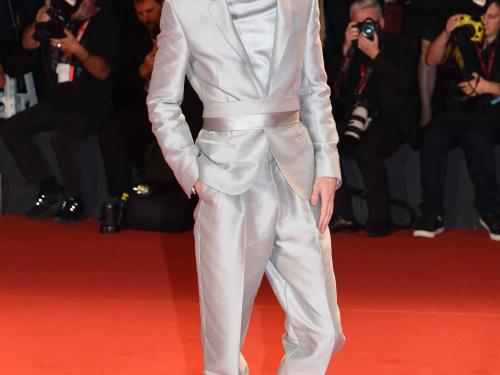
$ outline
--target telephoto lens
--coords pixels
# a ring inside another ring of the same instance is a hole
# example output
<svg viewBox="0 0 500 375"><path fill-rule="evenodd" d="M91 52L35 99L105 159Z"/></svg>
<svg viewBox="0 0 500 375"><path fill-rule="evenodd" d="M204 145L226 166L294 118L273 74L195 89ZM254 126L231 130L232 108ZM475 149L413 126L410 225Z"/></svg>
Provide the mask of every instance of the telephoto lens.
<svg viewBox="0 0 500 375"><path fill-rule="evenodd" d="M360 98L355 103L346 128L343 134L343 138L341 142L342 151L348 154L352 154L364 133L368 128L371 122L370 111L368 102L365 100Z"/></svg>

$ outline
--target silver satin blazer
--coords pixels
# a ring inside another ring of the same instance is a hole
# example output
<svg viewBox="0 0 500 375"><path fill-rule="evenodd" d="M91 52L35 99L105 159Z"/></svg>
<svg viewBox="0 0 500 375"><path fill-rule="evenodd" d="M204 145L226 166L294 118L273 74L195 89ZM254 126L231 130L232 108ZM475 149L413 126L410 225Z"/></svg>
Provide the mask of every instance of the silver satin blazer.
<svg viewBox="0 0 500 375"><path fill-rule="evenodd" d="M166 0L163 6L157 52L147 102L154 133L161 147L164 156L185 192L190 196L192 187L197 180L229 195L241 194L251 186L269 149L273 154L287 182L298 195L305 199L310 198L314 178L329 176L337 178L340 187L340 169L337 149L338 137L330 102L330 90L327 86L319 32L320 28L318 0L277 0L276 34L268 36L275 39L269 77L266 87L262 87L235 28L225 0ZM186 76L204 104L204 117L229 118L240 122L262 114L300 110L300 122L292 125L253 129L249 120L248 130L216 131L201 130L195 145L180 107L183 97L184 77Z"/></svg>

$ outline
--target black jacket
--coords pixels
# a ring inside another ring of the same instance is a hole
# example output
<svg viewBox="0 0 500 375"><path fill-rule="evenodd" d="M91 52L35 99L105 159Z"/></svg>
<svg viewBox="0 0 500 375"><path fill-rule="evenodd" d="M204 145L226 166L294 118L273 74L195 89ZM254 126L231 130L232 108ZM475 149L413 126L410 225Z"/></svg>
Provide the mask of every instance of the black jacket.
<svg viewBox="0 0 500 375"><path fill-rule="evenodd" d="M417 89L415 62L416 58L413 50L406 39L387 34L383 34L381 38L381 51L375 59L371 60L359 50L356 51L348 73L341 87L338 100L334 99L332 103L336 120L342 124L349 116L354 99L354 93L360 80L362 65L372 69L372 74L365 89L362 94L376 109L379 126L389 126L398 128L408 136L413 133L416 122L415 109ZM342 56L338 56L329 67L328 73L330 86L334 92L337 88L336 83L342 60Z"/></svg>

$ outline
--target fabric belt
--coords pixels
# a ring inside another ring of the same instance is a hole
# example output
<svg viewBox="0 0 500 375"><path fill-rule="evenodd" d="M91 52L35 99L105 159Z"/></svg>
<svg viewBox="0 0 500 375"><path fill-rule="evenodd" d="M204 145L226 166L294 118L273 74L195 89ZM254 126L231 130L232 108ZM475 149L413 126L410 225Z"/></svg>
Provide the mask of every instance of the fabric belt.
<svg viewBox="0 0 500 375"><path fill-rule="evenodd" d="M287 112L282 112L248 115L242 116L220 117L204 118L203 127L204 130L217 132L226 131L254 130L259 129L263 129L292 124L300 122L300 118L299 111L289 111Z"/></svg>
<svg viewBox="0 0 500 375"><path fill-rule="evenodd" d="M203 118L209 118L234 117L261 114L284 112L297 111L300 109L300 100L298 96L290 96L286 97L268 97L259 99L230 101L228 102L203 102L204 109L203 114Z"/></svg>

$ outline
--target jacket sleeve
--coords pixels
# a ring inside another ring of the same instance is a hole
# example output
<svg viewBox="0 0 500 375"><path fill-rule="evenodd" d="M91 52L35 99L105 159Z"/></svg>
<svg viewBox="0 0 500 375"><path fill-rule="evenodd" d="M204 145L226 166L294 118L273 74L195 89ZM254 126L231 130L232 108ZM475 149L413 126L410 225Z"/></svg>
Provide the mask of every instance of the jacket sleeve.
<svg viewBox="0 0 500 375"><path fill-rule="evenodd" d="M383 51L373 60L372 65L374 74L379 76L391 85L398 93L405 94L410 90L410 74L412 71L413 65L412 60L413 54L411 48L405 43L397 43L396 47L397 49L391 53L387 53L387 51ZM398 61L395 65L394 61Z"/></svg>
<svg viewBox="0 0 500 375"><path fill-rule="evenodd" d="M184 93L184 82L190 54L188 43L171 1L167 0L164 4L160 23L161 31L157 39L158 50L156 54L147 102L150 120L152 124L152 129L160 146L165 159L173 171L181 186L187 195L191 196L191 190L198 178L197 158L200 152L194 142L187 123L180 107Z"/></svg>
<svg viewBox="0 0 500 375"><path fill-rule="evenodd" d="M337 177L337 189L341 185L341 175L337 145L339 139L335 122L333 118L330 100L330 89L327 83L327 76L325 72L320 35L319 9L318 0L311 0L312 6L308 22L305 49L305 55L300 92L300 113L302 122L307 127L313 143L315 158L315 178L324 177Z"/></svg>

